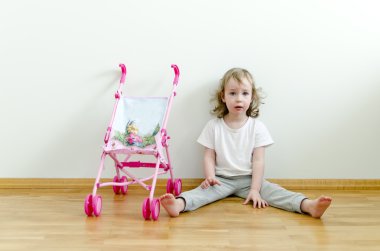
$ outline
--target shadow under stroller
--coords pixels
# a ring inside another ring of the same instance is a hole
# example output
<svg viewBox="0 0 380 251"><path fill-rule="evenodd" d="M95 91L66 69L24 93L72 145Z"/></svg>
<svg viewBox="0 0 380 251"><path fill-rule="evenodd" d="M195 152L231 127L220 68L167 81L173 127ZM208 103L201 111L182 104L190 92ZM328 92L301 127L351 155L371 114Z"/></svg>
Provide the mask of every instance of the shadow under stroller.
<svg viewBox="0 0 380 251"><path fill-rule="evenodd" d="M178 84L179 74L179 68L175 65L171 65L175 74L172 91L170 97L127 97L122 95L122 87L125 82L126 72L126 68L124 64L119 64L122 73L118 90L115 94L116 101L114 107L111 120L106 132L99 170L94 184L92 193L87 195L84 205L84 211L89 216L100 216L102 208L102 197L96 193L99 187L112 186L115 194L126 194L130 184L138 184L150 192L149 197L145 198L142 204L142 215L145 220L153 219L157 221L160 211L160 204L159 199L154 198L154 194L158 176L170 172L170 177L167 181L166 188L167 193L172 193L176 196L180 194L182 189L182 183L181 179L175 179L168 149L168 141L170 138L167 134L166 126L171 108L173 99L176 95L176 88ZM102 172L104 168L105 160L108 155L114 161L116 173L112 182L100 182ZM155 170L151 176L143 178L138 178L130 172L130 168L151 168ZM141 155L150 155L155 157L155 162L128 161L132 155L138 156ZM144 183L149 180L152 180L151 185ZM118 160L122 154L123 161Z"/></svg>

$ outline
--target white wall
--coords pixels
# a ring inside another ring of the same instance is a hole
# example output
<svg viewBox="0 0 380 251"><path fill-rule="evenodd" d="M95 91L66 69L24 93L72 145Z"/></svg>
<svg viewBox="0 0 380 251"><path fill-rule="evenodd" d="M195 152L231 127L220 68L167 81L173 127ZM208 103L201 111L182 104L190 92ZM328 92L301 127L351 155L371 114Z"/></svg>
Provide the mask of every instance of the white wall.
<svg viewBox="0 0 380 251"><path fill-rule="evenodd" d="M170 148L176 175L186 178L202 177L201 164L202 149L195 141L205 123L211 117L209 99L223 73L231 67L240 66L250 70L267 95L261 118L269 129L276 143L267 150L266 176L272 178L380 178L379 142L380 72L380 5L378 1L343 0L309 1L296 0L288 1L177 1L171 0L149 1L75 1L19 0L0 3L0 66L1 158L0 177L95 177L99 163L103 136L110 118L114 101L113 97L120 76L118 64L125 63L128 69L126 93L133 95L167 95L170 91L173 74L169 64L177 63L181 71L180 83L169 123L169 131L172 138ZM113 166L109 165L104 176L112 176Z"/></svg>

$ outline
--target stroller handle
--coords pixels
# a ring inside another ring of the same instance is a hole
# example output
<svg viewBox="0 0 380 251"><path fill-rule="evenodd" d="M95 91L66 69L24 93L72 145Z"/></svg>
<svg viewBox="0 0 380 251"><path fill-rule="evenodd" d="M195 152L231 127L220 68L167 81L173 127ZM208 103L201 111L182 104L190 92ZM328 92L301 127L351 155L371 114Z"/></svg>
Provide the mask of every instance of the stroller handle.
<svg viewBox="0 0 380 251"><path fill-rule="evenodd" d="M122 75L120 81L121 84L122 82L122 85L125 81L127 71L126 70L126 66L123 64L119 64L120 69L121 67Z"/></svg>
<svg viewBox="0 0 380 251"><path fill-rule="evenodd" d="M175 75L175 77L173 81L173 84L176 85L178 84L178 81L180 73L178 66L174 64L173 64L170 66L174 69Z"/></svg>

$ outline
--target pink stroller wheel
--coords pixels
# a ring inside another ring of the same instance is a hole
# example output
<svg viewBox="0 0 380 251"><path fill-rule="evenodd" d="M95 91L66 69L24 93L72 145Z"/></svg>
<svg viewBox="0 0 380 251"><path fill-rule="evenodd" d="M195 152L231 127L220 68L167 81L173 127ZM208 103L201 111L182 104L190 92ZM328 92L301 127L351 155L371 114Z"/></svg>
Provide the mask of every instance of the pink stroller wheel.
<svg viewBox="0 0 380 251"><path fill-rule="evenodd" d="M167 181L166 190L167 193L173 193L173 184L172 179L169 178Z"/></svg>
<svg viewBox="0 0 380 251"><path fill-rule="evenodd" d="M124 185L120 187L119 187L122 194L124 195L126 194L128 189L128 185ZM119 182L122 183L127 182L127 178L126 176L122 176L122 177Z"/></svg>
<svg viewBox="0 0 380 251"><path fill-rule="evenodd" d="M113 190L115 194L119 194L120 192L120 186L113 186ZM114 182L119 182L118 176L114 176L113 181Z"/></svg>
<svg viewBox="0 0 380 251"><path fill-rule="evenodd" d="M182 183L181 179L175 179L174 184L174 195L177 196L181 194L182 190Z"/></svg>
<svg viewBox="0 0 380 251"><path fill-rule="evenodd" d="M153 199L152 205L151 208L152 219L155 221L159 219L158 218L160 213L160 203L159 199Z"/></svg>
<svg viewBox="0 0 380 251"><path fill-rule="evenodd" d="M95 195L92 200L92 205L93 211L95 216L100 216L102 208L102 197L98 195Z"/></svg>
<svg viewBox="0 0 380 251"><path fill-rule="evenodd" d="M92 203L92 194L88 194L86 197L84 204L84 210L87 216L92 216L93 212Z"/></svg>
<svg viewBox="0 0 380 251"><path fill-rule="evenodd" d="M142 211L143 217L145 220L149 220L150 218L151 211L150 210L150 202L149 198L145 198L142 205Z"/></svg>

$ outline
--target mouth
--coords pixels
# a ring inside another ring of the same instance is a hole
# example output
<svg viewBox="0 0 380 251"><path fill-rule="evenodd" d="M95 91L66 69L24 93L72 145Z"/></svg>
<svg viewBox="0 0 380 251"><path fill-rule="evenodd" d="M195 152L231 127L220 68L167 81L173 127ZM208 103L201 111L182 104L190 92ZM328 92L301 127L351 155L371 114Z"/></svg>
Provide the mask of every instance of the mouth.
<svg viewBox="0 0 380 251"><path fill-rule="evenodd" d="M243 106L235 106L235 109L238 110L242 110L243 108Z"/></svg>

